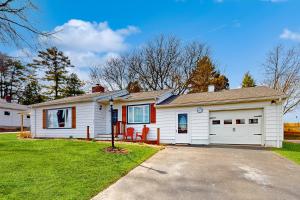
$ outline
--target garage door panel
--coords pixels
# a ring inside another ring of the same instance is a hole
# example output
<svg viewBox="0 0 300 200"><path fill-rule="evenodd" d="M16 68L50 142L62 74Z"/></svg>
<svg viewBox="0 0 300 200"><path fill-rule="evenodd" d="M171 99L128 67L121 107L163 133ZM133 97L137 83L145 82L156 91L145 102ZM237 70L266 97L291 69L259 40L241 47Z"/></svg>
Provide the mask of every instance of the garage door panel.
<svg viewBox="0 0 300 200"><path fill-rule="evenodd" d="M235 144L262 144L262 110L236 110L234 111L215 111L210 113L210 143Z"/></svg>

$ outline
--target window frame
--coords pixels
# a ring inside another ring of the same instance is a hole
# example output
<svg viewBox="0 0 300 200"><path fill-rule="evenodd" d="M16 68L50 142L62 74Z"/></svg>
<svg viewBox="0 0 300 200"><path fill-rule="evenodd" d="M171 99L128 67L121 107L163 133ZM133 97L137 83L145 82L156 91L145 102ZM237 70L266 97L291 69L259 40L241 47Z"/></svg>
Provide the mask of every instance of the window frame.
<svg viewBox="0 0 300 200"><path fill-rule="evenodd" d="M259 123L259 119L257 118L249 118L248 120L248 124L251 125L258 125ZM254 120L258 122L256 123L252 123L249 121Z"/></svg>
<svg viewBox="0 0 300 200"><path fill-rule="evenodd" d="M61 108L56 108L46 109L46 129L59 129L57 130L64 129L74 129L72 128L73 118L72 107L59 107ZM70 114L71 112L71 127L67 127L61 128L57 127L59 128L52 127L54 128L49 128L48 125L48 111L51 110L58 110L61 109L69 109L71 110Z"/></svg>
<svg viewBox="0 0 300 200"><path fill-rule="evenodd" d="M188 134L189 126L189 118L188 113L177 113L177 134ZM186 117L186 131L182 132L178 131L180 130L179 115L185 115Z"/></svg>
<svg viewBox="0 0 300 200"><path fill-rule="evenodd" d="M244 118L237 118L239 119L235 119L235 124L238 125L245 125L247 120ZM237 123L237 120L241 120L239 121L243 120L244 123Z"/></svg>
<svg viewBox="0 0 300 200"><path fill-rule="evenodd" d="M221 120L217 119L212 119L211 121L211 125L217 126L215 125L221 125ZM219 123L214 123L214 121L219 121Z"/></svg>
<svg viewBox="0 0 300 200"><path fill-rule="evenodd" d="M150 124L151 122L151 107L150 103L145 103L147 104L136 104L126 105L126 123L129 124ZM148 122L129 122L129 107L137 107L140 106L149 106L149 118Z"/></svg>
<svg viewBox="0 0 300 200"><path fill-rule="evenodd" d="M233 125L233 119L224 119L223 121L223 125ZM228 121L231 120L231 123L225 123L225 121Z"/></svg>

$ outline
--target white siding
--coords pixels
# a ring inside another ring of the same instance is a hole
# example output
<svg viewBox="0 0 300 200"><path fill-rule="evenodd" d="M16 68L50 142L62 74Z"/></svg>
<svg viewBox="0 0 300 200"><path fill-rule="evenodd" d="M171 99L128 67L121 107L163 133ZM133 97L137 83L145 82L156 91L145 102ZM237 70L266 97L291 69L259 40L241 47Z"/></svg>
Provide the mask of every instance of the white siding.
<svg viewBox="0 0 300 200"><path fill-rule="evenodd" d="M125 105L132 105L147 104L154 103L154 101L142 101L138 102L131 102L119 104L114 104L114 109L118 109L118 121L122 121L122 106ZM149 133L147 139L152 140L156 140L157 138L157 134L156 123L151 123L149 124L145 124L148 128L149 126ZM111 133L111 120L110 107L108 104L106 107L106 133ZM129 124L125 126L128 127L133 127L135 130L135 132L141 132L144 124ZM155 120L158 121L158 119Z"/></svg>
<svg viewBox="0 0 300 200"><path fill-rule="evenodd" d="M266 146L272 146L281 147L282 145L284 131L283 130L283 116L282 105L280 104L273 104L275 105L270 105L266 106L264 110L265 122L265 142Z"/></svg>
<svg viewBox="0 0 300 200"><path fill-rule="evenodd" d="M108 107L107 106L96 103L94 105L95 114L94 118L95 136L98 134L105 134L109 133L106 128L107 121L107 111Z"/></svg>
<svg viewBox="0 0 300 200"><path fill-rule="evenodd" d="M90 130L91 138L94 134L94 129L95 107L95 103L93 102L85 102L87 103L82 103L70 104L55 106L50 106L32 109L31 112L31 132L34 137L48 137L67 138L71 136L75 138L86 138L86 132L87 126L90 126ZM72 106L76 106L76 128L74 129L43 129L42 124L42 113L43 109L49 109L69 107L74 107Z"/></svg>
<svg viewBox="0 0 300 200"><path fill-rule="evenodd" d="M161 143L176 143L175 139L176 127L176 113L181 112L189 112L189 134L191 134L191 144L209 144L209 111L228 110L234 110L257 109L263 109L263 116L264 120L263 129L263 135L264 145L268 146L281 147L283 138L282 103L275 104L271 104L271 102L258 102L256 103L250 103L230 104L224 105L204 106L200 106L204 109L202 113L197 113L197 106L189 107L165 108L161 108L157 109L157 125L161 130Z"/></svg>
<svg viewBox="0 0 300 200"><path fill-rule="evenodd" d="M204 110L203 113L197 113L197 107L186 107L182 108L175 108L161 109L157 109L157 127L159 127L161 131L160 139L161 143L176 143L175 139L177 124L177 113L184 113L184 112L188 113L189 123L188 129L188 134L190 134L191 142L193 144L208 144L209 126L209 114L208 110Z"/></svg>
<svg viewBox="0 0 300 200"><path fill-rule="evenodd" d="M4 108L0 108L0 127L20 127L21 125L21 115L19 114L17 114L21 112L20 110L16 110ZM30 127L30 118L29 120L25 114L24 116L24 127ZM4 114L5 111L11 112L9 116L5 115Z"/></svg>

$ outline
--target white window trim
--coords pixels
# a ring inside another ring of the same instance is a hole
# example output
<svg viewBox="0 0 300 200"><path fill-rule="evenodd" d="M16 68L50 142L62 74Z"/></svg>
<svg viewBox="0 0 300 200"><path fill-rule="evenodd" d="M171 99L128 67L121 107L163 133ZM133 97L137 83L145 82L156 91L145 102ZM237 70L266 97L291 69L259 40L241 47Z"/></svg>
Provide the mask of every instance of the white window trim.
<svg viewBox="0 0 300 200"><path fill-rule="evenodd" d="M150 104L143 104L141 105L128 105L127 108L127 124L150 124L150 112L151 114L150 108ZM134 118L134 112L135 108L142 108L143 112L143 120L147 120L146 121L140 122L136 122ZM134 108L132 110L132 116L131 116L133 120L132 121L131 123L129 120L129 109L130 107ZM149 112L148 115L148 119L145 119L146 112L146 108L144 107L148 107Z"/></svg>
<svg viewBox="0 0 300 200"><path fill-rule="evenodd" d="M46 119L46 128L49 129L72 129L72 118L73 120L72 113L73 115L72 111L72 107L66 107L62 108L57 108L49 109L47 110ZM69 109L70 121L71 122L70 127L49 127L48 118L48 112L52 110L62 110L64 109Z"/></svg>

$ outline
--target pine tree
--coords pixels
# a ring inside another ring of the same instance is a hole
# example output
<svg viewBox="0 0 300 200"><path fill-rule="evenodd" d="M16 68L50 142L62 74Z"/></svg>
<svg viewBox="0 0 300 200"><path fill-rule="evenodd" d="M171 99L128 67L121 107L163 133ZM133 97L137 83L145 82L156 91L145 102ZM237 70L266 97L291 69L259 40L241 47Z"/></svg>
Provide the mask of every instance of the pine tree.
<svg viewBox="0 0 300 200"><path fill-rule="evenodd" d="M225 89L229 89L229 83L228 78L224 75L220 74L220 72L216 70L216 69L215 65L211 62L211 59L207 56L204 57L198 61L196 68L193 70L190 81L189 80L190 89L189 93L203 92L207 92L208 90L208 86L213 84L215 86L215 90L217 91Z"/></svg>
<svg viewBox="0 0 300 200"><path fill-rule="evenodd" d="M24 86L24 82L26 78L27 69L26 68L21 62L4 54L0 53L0 97L3 98L6 96L11 96L11 98L16 100L17 99L21 96L22 90Z"/></svg>
<svg viewBox="0 0 300 200"><path fill-rule="evenodd" d="M46 49L46 51L39 51L38 55L38 59L34 59L32 64L30 65L40 68L44 68L45 72L44 80L48 81L51 84L46 86L47 90L48 88L47 94L56 99L63 97L64 87L65 82L67 77L67 68L72 67L71 63L68 57L63 54L64 53L60 51L55 47L50 48Z"/></svg>
<svg viewBox="0 0 300 200"><path fill-rule="evenodd" d="M79 79L77 75L78 74L72 73L66 79L66 84L64 90L64 96L75 96L86 93L82 90L83 85L84 87L84 82Z"/></svg>
<svg viewBox="0 0 300 200"><path fill-rule="evenodd" d="M244 75L242 83L242 87L244 88L249 87L255 87L256 85L255 81L254 80L249 72L246 72Z"/></svg>
<svg viewBox="0 0 300 200"><path fill-rule="evenodd" d="M23 94L22 92L22 97L20 97L20 103L24 105L30 105L32 104L44 102L46 99L46 97L41 94L41 90L42 90L40 85L39 84L37 80L35 80L31 79L27 84L24 89Z"/></svg>

